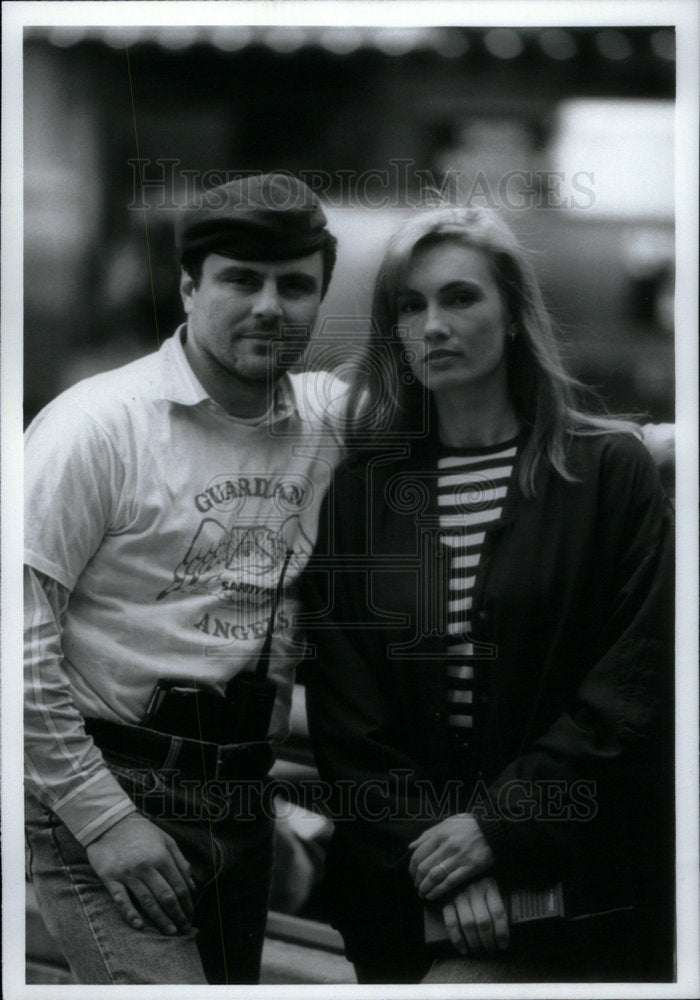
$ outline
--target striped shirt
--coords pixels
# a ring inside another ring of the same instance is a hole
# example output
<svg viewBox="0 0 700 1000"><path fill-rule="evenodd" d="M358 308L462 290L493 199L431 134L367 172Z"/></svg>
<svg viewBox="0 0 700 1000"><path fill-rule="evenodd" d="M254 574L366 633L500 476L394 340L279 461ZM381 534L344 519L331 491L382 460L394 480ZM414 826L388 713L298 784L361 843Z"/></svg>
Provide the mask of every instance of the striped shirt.
<svg viewBox="0 0 700 1000"><path fill-rule="evenodd" d="M512 471L517 448L516 438L494 446L477 448L442 449L438 464L438 508L442 543L449 549L448 644L447 683L449 724L462 732L473 727L472 706L474 672L477 666L470 637L473 588L484 542L486 530L500 518Z"/></svg>

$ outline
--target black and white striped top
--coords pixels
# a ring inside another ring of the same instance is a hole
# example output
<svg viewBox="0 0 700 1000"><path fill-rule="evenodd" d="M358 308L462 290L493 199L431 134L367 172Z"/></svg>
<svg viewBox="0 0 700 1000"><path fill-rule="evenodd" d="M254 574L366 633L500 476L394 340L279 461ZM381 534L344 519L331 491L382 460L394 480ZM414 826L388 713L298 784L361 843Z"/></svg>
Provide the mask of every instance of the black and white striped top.
<svg viewBox="0 0 700 1000"><path fill-rule="evenodd" d="M472 687L476 665L473 647L470 641L472 593L487 527L500 518L517 450L517 438L490 447L453 449L443 448L438 463L438 507L442 541L450 552L448 623L448 672L449 725L463 731L472 727Z"/></svg>

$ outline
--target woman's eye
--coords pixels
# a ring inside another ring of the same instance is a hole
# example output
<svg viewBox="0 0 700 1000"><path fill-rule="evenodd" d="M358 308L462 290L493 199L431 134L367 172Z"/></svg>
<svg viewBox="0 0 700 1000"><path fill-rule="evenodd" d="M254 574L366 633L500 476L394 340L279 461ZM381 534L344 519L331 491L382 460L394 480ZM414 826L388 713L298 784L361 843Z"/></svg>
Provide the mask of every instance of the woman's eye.
<svg viewBox="0 0 700 1000"><path fill-rule="evenodd" d="M456 306L467 306L472 304L476 301L478 297L474 291L464 290L453 292L451 300Z"/></svg>
<svg viewBox="0 0 700 1000"><path fill-rule="evenodd" d="M408 314L417 312L420 308L420 303L418 300L410 299L405 300L399 300L398 307L398 312L401 314Z"/></svg>

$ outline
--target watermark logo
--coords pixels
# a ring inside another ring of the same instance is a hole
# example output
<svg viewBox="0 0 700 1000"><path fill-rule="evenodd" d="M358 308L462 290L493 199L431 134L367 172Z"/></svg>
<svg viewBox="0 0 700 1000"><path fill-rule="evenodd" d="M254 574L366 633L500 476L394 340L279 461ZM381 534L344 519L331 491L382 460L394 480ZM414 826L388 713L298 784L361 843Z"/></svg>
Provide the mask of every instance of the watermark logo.
<svg viewBox="0 0 700 1000"><path fill-rule="evenodd" d="M300 170L298 176L309 188L309 208L316 196L329 208L358 207L377 210L421 208L445 204L467 207L487 207L512 211L539 209L588 210L596 204L594 171L578 170L569 172L546 169L510 168L497 175L491 172L454 170L436 174L431 170L418 167L413 159L391 158L385 167L363 170ZM127 162L130 170L131 194L128 209L152 211L179 211L195 203L203 194L237 179L242 181L236 203L228 202L229 207L244 209L260 206L261 193L257 191L254 203L247 195L246 177L259 174L262 170L214 169L200 171L187 168L177 158L130 158ZM299 203L299 193L281 184L269 192L269 208L278 211ZM223 207L223 195L209 194L207 201L212 209ZM282 169L274 171L283 177L290 172Z"/></svg>
<svg viewBox="0 0 700 1000"><path fill-rule="evenodd" d="M512 824L538 822L571 824L590 822L598 816L597 785L594 780L578 779L569 782L561 779L510 780L492 790L482 778L470 785L456 778L439 783L416 777L414 771L393 768L383 776L359 781L344 778L331 783L317 778L294 781L282 778L267 779L203 780L188 772L142 768L122 769L125 780L129 780L134 801L150 816L196 821L219 820L234 815L237 821L256 821L262 816L274 819L285 818L301 806L340 824L356 822L411 821L419 820L437 823L446 817L467 813L479 818L505 821Z"/></svg>

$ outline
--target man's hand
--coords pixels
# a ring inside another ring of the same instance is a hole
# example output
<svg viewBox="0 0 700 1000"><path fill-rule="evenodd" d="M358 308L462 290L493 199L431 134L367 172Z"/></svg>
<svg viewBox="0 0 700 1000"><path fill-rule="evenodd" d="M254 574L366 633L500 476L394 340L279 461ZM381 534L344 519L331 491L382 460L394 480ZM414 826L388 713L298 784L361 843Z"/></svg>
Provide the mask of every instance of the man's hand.
<svg viewBox="0 0 700 1000"><path fill-rule="evenodd" d="M193 913L192 891L195 887L188 863L172 838L138 813L132 813L115 824L86 848L89 862L112 896L124 920L136 929L143 929L144 922L134 904L149 917L162 933L171 935L188 929Z"/></svg>
<svg viewBox="0 0 700 1000"><path fill-rule="evenodd" d="M675 424L669 423L647 424L642 426L643 442L650 453L655 463L660 469L673 468L675 461Z"/></svg>
<svg viewBox="0 0 700 1000"><path fill-rule="evenodd" d="M509 942L509 926L504 903L496 881L492 876L487 876L471 883L443 906L443 916L450 941L459 953L465 955L492 955L507 949Z"/></svg>
<svg viewBox="0 0 700 1000"><path fill-rule="evenodd" d="M647 424L642 427L643 442L650 453L659 471L661 480L668 492L673 496L675 484L675 424L664 423L662 424Z"/></svg>
<svg viewBox="0 0 700 1000"><path fill-rule="evenodd" d="M475 819L470 813L450 817L426 831L408 847L413 851L408 868L420 895L428 901L440 899L453 892L461 885L488 871L494 864L494 856Z"/></svg>

